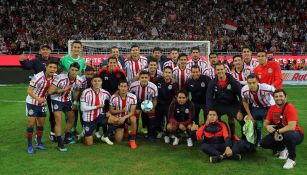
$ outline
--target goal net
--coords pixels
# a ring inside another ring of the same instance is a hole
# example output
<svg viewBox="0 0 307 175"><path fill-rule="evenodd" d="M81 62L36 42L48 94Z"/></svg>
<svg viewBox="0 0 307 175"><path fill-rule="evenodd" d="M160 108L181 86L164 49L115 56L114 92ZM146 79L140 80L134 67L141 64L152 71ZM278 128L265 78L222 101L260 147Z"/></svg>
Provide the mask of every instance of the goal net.
<svg viewBox="0 0 307 175"><path fill-rule="evenodd" d="M179 49L179 52L182 53L190 54L191 48L195 47L199 48L202 56L208 56L210 52L210 41L176 41L168 40L170 41L162 40L81 40L83 48L83 55L106 55L110 54L110 48L114 46L118 47L121 55L129 55L131 46L135 44L139 46L140 48L141 55L150 55L155 47L160 47L163 55L169 55L172 48L176 48ZM68 53L72 52L71 51L71 44L74 40L68 40Z"/></svg>

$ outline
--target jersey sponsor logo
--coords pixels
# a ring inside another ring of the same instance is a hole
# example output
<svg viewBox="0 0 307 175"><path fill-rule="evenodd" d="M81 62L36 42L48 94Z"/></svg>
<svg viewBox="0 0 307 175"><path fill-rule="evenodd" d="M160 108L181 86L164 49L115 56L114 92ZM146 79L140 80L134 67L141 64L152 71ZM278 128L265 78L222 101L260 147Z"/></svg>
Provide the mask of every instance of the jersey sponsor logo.
<svg viewBox="0 0 307 175"><path fill-rule="evenodd" d="M272 68L269 68L268 71L268 73L272 73L273 72Z"/></svg>
<svg viewBox="0 0 307 175"><path fill-rule="evenodd" d="M229 90L231 89L231 85L229 83L227 86L228 91Z"/></svg>
<svg viewBox="0 0 307 175"><path fill-rule="evenodd" d="M34 112L31 108L28 112L29 115L33 115L34 113Z"/></svg>
<svg viewBox="0 0 307 175"><path fill-rule="evenodd" d="M58 109L59 108L57 104L56 103L53 107L54 109Z"/></svg>
<svg viewBox="0 0 307 175"><path fill-rule="evenodd" d="M185 110L186 115L187 114L189 113L189 109L187 107Z"/></svg>
<svg viewBox="0 0 307 175"><path fill-rule="evenodd" d="M172 89L172 85L169 85L168 88L170 91Z"/></svg>
<svg viewBox="0 0 307 175"><path fill-rule="evenodd" d="M201 84L201 87L205 87L205 83L203 81Z"/></svg>

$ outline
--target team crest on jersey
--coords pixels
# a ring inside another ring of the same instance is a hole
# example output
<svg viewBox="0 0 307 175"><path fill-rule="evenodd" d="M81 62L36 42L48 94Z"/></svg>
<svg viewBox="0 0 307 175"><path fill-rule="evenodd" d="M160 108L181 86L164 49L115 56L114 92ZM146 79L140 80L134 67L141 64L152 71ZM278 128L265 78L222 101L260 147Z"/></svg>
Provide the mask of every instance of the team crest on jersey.
<svg viewBox="0 0 307 175"><path fill-rule="evenodd" d="M172 85L169 85L168 88L170 91L172 89Z"/></svg>
<svg viewBox="0 0 307 175"><path fill-rule="evenodd" d="M231 89L231 85L229 83L227 86L228 91L229 90Z"/></svg>
<svg viewBox="0 0 307 175"><path fill-rule="evenodd" d="M28 112L29 115L33 115L34 113L34 112L31 108Z"/></svg>
<svg viewBox="0 0 307 175"><path fill-rule="evenodd" d="M53 107L54 109L58 109L59 108L57 104L56 103Z"/></svg>
<svg viewBox="0 0 307 175"><path fill-rule="evenodd" d="M269 68L268 71L268 73L272 73L273 72L272 68Z"/></svg>
<svg viewBox="0 0 307 175"><path fill-rule="evenodd" d="M187 109L189 108L185 109L185 113L188 114L189 113L189 109Z"/></svg>
<svg viewBox="0 0 307 175"><path fill-rule="evenodd" d="M105 78L104 76L104 80L108 80L108 79L107 75Z"/></svg>
<svg viewBox="0 0 307 175"><path fill-rule="evenodd" d="M205 83L203 81L201 84L201 87L205 87Z"/></svg>
<svg viewBox="0 0 307 175"><path fill-rule="evenodd" d="M88 132L90 129L87 125L84 129L86 129L84 130Z"/></svg>

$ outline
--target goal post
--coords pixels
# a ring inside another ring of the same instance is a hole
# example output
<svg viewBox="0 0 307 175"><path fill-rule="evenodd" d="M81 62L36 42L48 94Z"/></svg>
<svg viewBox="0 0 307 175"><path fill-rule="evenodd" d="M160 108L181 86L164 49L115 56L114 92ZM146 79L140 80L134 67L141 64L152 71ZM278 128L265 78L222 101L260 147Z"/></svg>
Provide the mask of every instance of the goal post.
<svg viewBox="0 0 307 175"><path fill-rule="evenodd" d="M82 54L85 55L106 55L110 54L110 48L115 46L119 48L121 55L126 55L130 53L130 49L132 45L137 44L140 48L140 55L150 55L155 47L160 47L163 55L169 55L172 48L176 48L179 49L179 53L183 53L190 54L191 48L198 47L200 51L201 56L207 57L210 53L210 41L187 41L167 40L81 40L83 49ZM71 43L75 40L68 40L68 53L71 54Z"/></svg>

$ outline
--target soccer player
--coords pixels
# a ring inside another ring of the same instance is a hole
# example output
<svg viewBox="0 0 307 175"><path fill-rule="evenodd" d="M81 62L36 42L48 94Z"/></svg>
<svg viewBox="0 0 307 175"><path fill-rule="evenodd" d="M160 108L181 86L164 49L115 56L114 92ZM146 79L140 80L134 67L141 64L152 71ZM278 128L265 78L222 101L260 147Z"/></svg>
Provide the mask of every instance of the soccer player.
<svg viewBox="0 0 307 175"><path fill-rule="evenodd" d="M141 71L147 67L147 58L143 56L140 56L140 50L139 46L135 45L132 45L131 47L130 56L129 58L125 60L125 69L128 82L130 84L138 79L138 75Z"/></svg>
<svg viewBox="0 0 307 175"><path fill-rule="evenodd" d="M167 66L168 67L164 67L163 74L163 76L157 78L156 83L158 90L158 95L156 111L156 124L157 138L161 138L163 135L163 131L165 123L164 121L165 119L167 124L167 120L168 116L169 106L175 96L178 92L178 83L177 83L173 80L172 69L171 67ZM165 134L164 139L165 143L169 143L170 142L169 137Z"/></svg>
<svg viewBox="0 0 307 175"><path fill-rule="evenodd" d="M174 80L178 83L179 87L179 89L184 89L186 85L187 81L190 77L191 73L191 70L186 67L188 59L186 54L180 54L178 58L178 65L173 71Z"/></svg>
<svg viewBox="0 0 307 175"><path fill-rule="evenodd" d="M46 63L50 60L54 60L57 61L60 59L53 57L50 56L51 50L50 46L46 44L45 44L41 46L40 45L39 55L34 59L30 60L26 60L24 59L24 55L22 54L19 59L20 63L24 69L33 69L35 73L36 74L42 71L45 71L46 67ZM55 121L51 106L51 101L50 96L47 96L47 102L49 114L50 130L50 134L49 136L50 140L55 141L54 126L55 128Z"/></svg>
<svg viewBox="0 0 307 175"><path fill-rule="evenodd" d="M118 123L118 119L114 116L107 112L103 109L105 106L107 100L108 102L110 98L110 94L105 90L101 88L102 82L101 78L97 75L96 75L92 78L91 83L92 87L90 88L85 89L82 93L80 100L81 101L81 105L82 117L84 121L85 139L85 144L88 145L92 145L93 143L93 138L92 134L95 129L99 126L105 126L109 123L113 124L117 124ZM113 145L113 143L109 138L110 131L107 132L103 134L105 135L101 137L101 140L105 142L110 145Z"/></svg>
<svg viewBox="0 0 307 175"><path fill-rule="evenodd" d="M281 69L278 62L272 61L268 61L267 59L266 52L264 51L258 51L257 53L257 57L259 64L254 70L254 74L259 78L260 83L265 83L274 86L275 89L282 89L282 78Z"/></svg>
<svg viewBox="0 0 307 175"><path fill-rule="evenodd" d="M267 114L268 110L270 106L275 105L274 99L273 99L272 95L275 90L275 88L269 85L265 84L260 84L255 74L250 74L247 78L247 85L243 86L242 91L241 89L242 102L249 119L256 122L256 135L257 133L256 145L260 146L261 135L261 131L263 126L263 121L265 118Z"/></svg>
<svg viewBox="0 0 307 175"><path fill-rule="evenodd" d="M287 95L284 90L280 89L275 91L273 95L276 104L270 108L266 117L264 124L264 126L267 130L270 133L262 139L261 143L261 147L268 149L272 149L273 153L281 159L287 159L283 167L285 169L290 169L294 167L296 163L295 161L296 155L296 146L302 142L304 138L304 132L299 125L298 120L297 111L293 104L287 102Z"/></svg>
<svg viewBox="0 0 307 175"><path fill-rule="evenodd" d="M195 118L193 118L193 120L195 123L195 124L199 125L199 116L201 108L205 113L206 97L206 93L208 85L211 79L207 76L205 75L201 75L201 72L199 67L197 66L199 65L195 65L193 66L192 67L192 71L191 78L188 80L186 88L187 92L191 92L192 99L190 100L193 102L195 109ZM205 118L205 114L204 116L204 120Z"/></svg>
<svg viewBox="0 0 307 175"><path fill-rule="evenodd" d="M177 135L177 130L182 131L187 138L187 144L188 148L193 146L193 142L191 138L191 134L190 129L192 125L192 120L194 117L195 112L194 108L194 104L188 98L188 93L184 90L179 90L179 91L176 97L171 103L169 108L168 117L167 131L166 135L172 134L172 138L174 138L174 140L172 144L174 146L179 144L179 139Z"/></svg>
<svg viewBox="0 0 307 175"><path fill-rule="evenodd" d="M46 64L46 70L38 73L34 75L30 82L30 84L27 90L28 95L26 99L26 106L28 119L27 122L27 132L28 148L27 150L29 154L35 153L32 145L32 141L33 129L35 125L37 125L36 129L37 141L37 149L44 150L48 148L44 146L41 140L43 134L45 117L46 115L46 111L45 107L46 103L47 92L52 80L53 80L56 75L55 73L58 67L58 62L53 60L49 60Z"/></svg>
<svg viewBox="0 0 307 175"><path fill-rule="evenodd" d="M125 66L125 60L120 54L119 48L115 46L113 46L110 50L110 54L111 56L109 57L115 57L117 60L117 67L118 65L120 69L123 69ZM102 67L106 66L107 64L108 66L108 59L106 59L99 65Z"/></svg>
<svg viewBox="0 0 307 175"><path fill-rule="evenodd" d="M120 124L116 125L108 126L116 130L115 131L115 141L117 142L121 142L124 136L124 127L126 123L130 123L131 125L131 132L129 140L130 140L130 146L133 150L137 148L136 140L137 124L136 116L135 116L137 101L137 97L133 94L129 92L128 91L128 82L125 80L121 80L119 83L118 87L119 91L113 95L112 96L110 102L110 110L111 114L118 118Z"/></svg>
<svg viewBox="0 0 307 175"><path fill-rule="evenodd" d="M213 109L209 109L207 119L204 125L203 125L198 129L198 125L192 125L194 126L190 129L193 131L197 130L194 136L197 140L203 140L202 149L202 151L210 156L210 162L212 163L216 163L220 162L224 159L226 158L234 160L241 160L241 156L239 153L244 150L244 142L240 141L235 141L231 139L227 126L224 122L219 121L217 113L217 111Z"/></svg>
<svg viewBox="0 0 307 175"><path fill-rule="evenodd" d="M242 121L243 117L240 110L242 97L241 99L241 87L240 83L236 80L228 73L226 73L225 64L219 63L214 67L217 73L217 77L210 81L207 89L206 98L206 112L211 108L215 108L219 117L225 114L227 115L231 133L232 136L235 137L235 127L234 118L239 119L237 120ZM244 123L240 123L242 127Z"/></svg>
<svg viewBox="0 0 307 175"><path fill-rule="evenodd" d="M155 108L157 104L157 99L158 93L157 86L153 83L149 81L149 73L146 71L141 71L139 75L139 80L134 82L130 85L129 91L137 96L138 102L136 112L136 116L138 119L140 112L141 114L143 127L144 129L147 124L148 134L148 138L150 142L155 142L154 132L155 120L155 116L156 116L155 112ZM151 100L153 104L153 108L152 110L147 112L141 111L141 103L145 100Z"/></svg>
<svg viewBox="0 0 307 175"><path fill-rule="evenodd" d="M193 67L191 66L198 65L201 71L201 72L205 70L208 66L207 62L203 60L200 57L199 59L200 53L200 49L197 47L193 47L191 50L192 59L188 61L187 66L188 69L190 69Z"/></svg>
<svg viewBox="0 0 307 175"><path fill-rule="evenodd" d="M149 72L150 80L150 82L154 83L155 85L156 83L157 78L162 76L163 75L163 71L162 73L158 68L158 61L157 61L153 59L152 59L148 61L148 68L144 69L144 70Z"/></svg>
<svg viewBox="0 0 307 175"><path fill-rule="evenodd" d="M253 73L253 68L249 66L245 65L244 65L242 60L241 55L237 55L233 57L234 71L232 72L231 73L234 78L238 81L239 81L242 86L246 85L247 83L247 76Z"/></svg>
<svg viewBox="0 0 307 175"><path fill-rule="evenodd" d="M117 66L117 58L115 57L112 57L108 58L108 65L100 69L97 73L102 79L103 81L102 88L106 90L111 94L114 94L118 89L119 82L122 80L126 80L126 78L124 70L123 70L118 67Z"/></svg>
<svg viewBox="0 0 307 175"><path fill-rule="evenodd" d="M168 61L164 63L163 68L167 67L168 66L172 68L173 70L176 66L177 67L178 58L179 54L179 49L175 48L172 48L171 51L171 60Z"/></svg>
<svg viewBox="0 0 307 175"><path fill-rule="evenodd" d="M202 74L205 75L209 76L212 80L213 79L216 77L215 66L220 63L222 62L218 59L218 54L213 52L209 54L209 59L210 65L208 65L208 67L203 70L202 69ZM228 72L229 74L230 70L228 66L224 64L225 67L227 72Z"/></svg>
<svg viewBox="0 0 307 175"><path fill-rule="evenodd" d="M72 42L71 47L71 54L68 54L61 58L60 61L60 65L62 70L67 73L69 72L70 66L72 63L77 62L80 66L80 68L79 75L83 74L86 67L86 61L81 55L82 47L82 43L78 40L76 40Z"/></svg>
<svg viewBox="0 0 307 175"><path fill-rule="evenodd" d="M157 64L157 68L159 71L163 71L163 67L166 61L167 63L168 59L165 55L162 55L162 51L161 48L157 47L155 47L152 52L152 55L148 57L148 61L153 60L157 61L158 65Z"/></svg>
<svg viewBox="0 0 307 175"><path fill-rule="evenodd" d="M257 67L259 63L258 63L257 59L253 59L252 57L252 53L250 49L247 47L243 47L242 50L242 54L244 61L244 67L247 66L251 67L252 69L252 71Z"/></svg>
<svg viewBox="0 0 307 175"><path fill-rule="evenodd" d="M65 131L65 135L64 142L67 144L75 144L76 142L72 139L71 135L71 131L73 124L75 120L74 111L72 111L76 109L77 100L79 99L79 93L82 86L82 79L78 76L80 68L79 63L75 62L70 65L69 73L63 73L59 75L53 80L48 92L51 95L53 113L54 113L56 123L55 128L55 133L58 144L57 149L62 152L66 152L67 150L63 143L61 135L62 119L62 111L66 114L68 120L67 121ZM75 89L74 100L72 104L71 93Z"/></svg>

